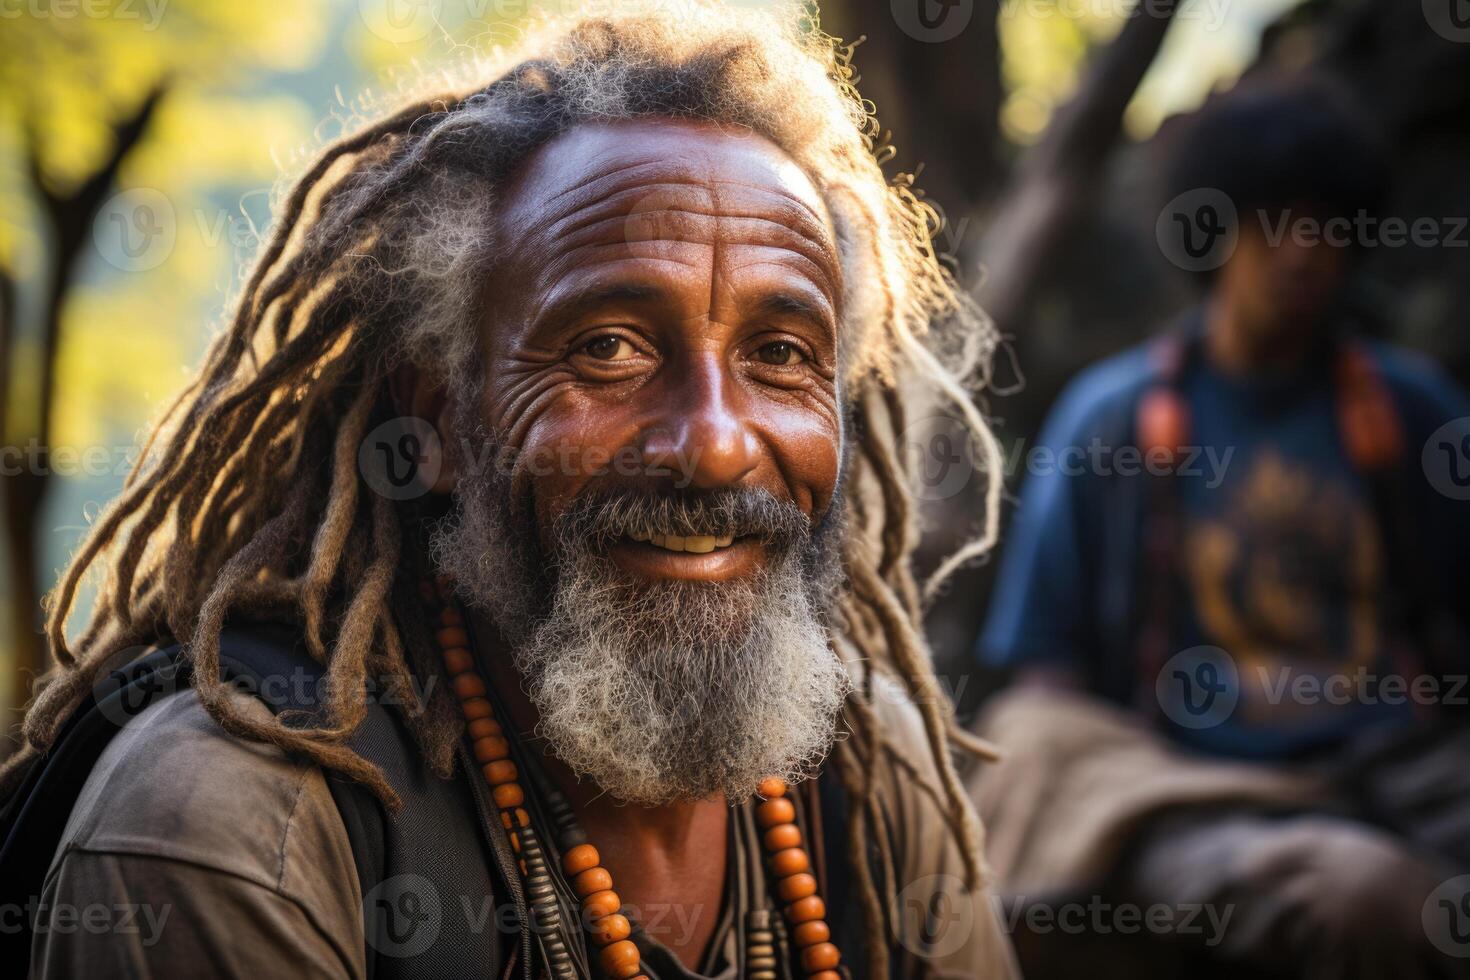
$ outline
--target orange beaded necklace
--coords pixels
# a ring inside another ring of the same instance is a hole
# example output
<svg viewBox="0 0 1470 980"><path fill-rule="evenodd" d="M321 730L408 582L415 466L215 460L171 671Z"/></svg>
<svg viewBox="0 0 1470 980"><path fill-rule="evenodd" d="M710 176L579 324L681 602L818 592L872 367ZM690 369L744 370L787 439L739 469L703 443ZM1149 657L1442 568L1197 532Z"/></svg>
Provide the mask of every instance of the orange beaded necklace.
<svg viewBox="0 0 1470 980"><path fill-rule="evenodd" d="M463 614L454 603L449 583L441 580L437 588L425 582L424 599L437 607L436 640L468 726L472 748L519 863L533 926L544 939L549 969L558 980L576 978L572 957L556 929L561 919L543 849L532 825L511 747L482 678L476 670ZM756 789L762 800L755 811L769 870L807 980L842 980L837 968L842 958L825 921L826 912L796 818L784 780L768 777ZM646 980L637 945L629 938L632 928L597 849L588 842L563 798L550 802L559 824L563 872L576 895L602 970L614 980ZM746 967L750 980L776 980L774 949L772 940L751 950L760 952Z"/></svg>

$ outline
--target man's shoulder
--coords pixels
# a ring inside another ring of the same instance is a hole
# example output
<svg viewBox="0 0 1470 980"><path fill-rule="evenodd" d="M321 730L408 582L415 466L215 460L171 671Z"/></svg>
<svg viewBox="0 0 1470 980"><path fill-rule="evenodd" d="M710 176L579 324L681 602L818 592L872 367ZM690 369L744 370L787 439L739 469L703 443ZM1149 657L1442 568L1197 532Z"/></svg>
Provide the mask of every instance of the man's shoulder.
<svg viewBox="0 0 1470 980"><path fill-rule="evenodd" d="M1368 348L1381 376L1402 407L1411 416L1407 420L1413 428L1434 427L1470 412L1470 401L1461 387L1437 364L1427 356L1412 349L1384 343L1370 343Z"/></svg>
<svg viewBox="0 0 1470 980"><path fill-rule="evenodd" d="M119 854L185 863L243 879L293 898L310 897L310 876L352 868L350 844L321 769L290 757L277 747L234 738L210 717L193 690L182 690L159 700L125 724L102 753L86 781L63 834L52 872L71 854ZM240 710L247 715L267 716L270 710L259 700L240 695Z"/></svg>
<svg viewBox="0 0 1470 980"><path fill-rule="evenodd" d="M1077 441L1085 435L1116 436L1111 430L1130 421L1132 408L1143 391L1158 380L1160 372L1152 353L1156 341L1146 341L1112 355L1081 370L1064 387L1048 417L1046 441L1066 444Z"/></svg>

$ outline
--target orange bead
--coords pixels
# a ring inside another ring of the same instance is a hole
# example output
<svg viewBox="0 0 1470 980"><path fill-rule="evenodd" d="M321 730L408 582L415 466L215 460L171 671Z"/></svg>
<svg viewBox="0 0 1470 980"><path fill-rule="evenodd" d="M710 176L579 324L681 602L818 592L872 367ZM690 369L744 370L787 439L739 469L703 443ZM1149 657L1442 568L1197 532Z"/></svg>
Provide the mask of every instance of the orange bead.
<svg viewBox="0 0 1470 980"><path fill-rule="evenodd" d="M446 627L437 631L436 639L442 649L453 647L469 646L469 638L467 632L461 627Z"/></svg>
<svg viewBox="0 0 1470 980"><path fill-rule="evenodd" d="M797 947L805 947L829 941L831 937L830 930L826 923L821 920L812 920L797 925L792 932L793 941Z"/></svg>
<svg viewBox="0 0 1470 980"><path fill-rule="evenodd" d="M511 831L509 838L513 851L518 854L520 854L521 846L519 834Z"/></svg>
<svg viewBox="0 0 1470 980"><path fill-rule="evenodd" d="M588 894L582 901L582 910L586 920L593 921L618 912L621 907L620 895L609 889Z"/></svg>
<svg viewBox="0 0 1470 980"><path fill-rule="evenodd" d="M486 687L479 675L473 672L463 672L453 678L452 686L455 693L462 701L473 698L483 698L486 693Z"/></svg>
<svg viewBox="0 0 1470 980"><path fill-rule="evenodd" d="M569 876L575 876L586 870L596 867L600 864L600 855L594 846L590 844L581 844L570 849L563 856L562 862L564 873Z"/></svg>
<svg viewBox="0 0 1470 980"><path fill-rule="evenodd" d="M469 724L468 730L471 739L477 739L492 735L501 735L503 731L499 723L492 718L477 718Z"/></svg>
<svg viewBox="0 0 1470 980"><path fill-rule="evenodd" d="M441 611L440 618L441 624L446 627L456 627L463 625L463 616L459 609L453 606L448 606Z"/></svg>
<svg viewBox="0 0 1470 980"><path fill-rule="evenodd" d="M777 877L783 877L809 871L810 863L808 856L803 848L793 847L775 853L772 857L772 868Z"/></svg>
<svg viewBox="0 0 1470 980"><path fill-rule="evenodd" d="M834 969L840 961L840 954L836 946L828 942L814 945L802 950L801 959L803 969L810 973Z"/></svg>
<svg viewBox="0 0 1470 980"><path fill-rule="evenodd" d="M636 946L632 941L624 939L605 946L598 957L603 968L609 975L617 980L628 980L640 972L640 956Z"/></svg>
<svg viewBox="0 0 1470 980"><path fill-rule="evenodd" d="M487 763L482 770L486 782L493 787L513 782L518 778L518 772L514 763L507 759L501 759Z"/></svg>
<svg viewBox="0 0 1470 980"><path fill-rule="evenodd" d="M475 740L474 745L474 750L477 761L484 763L507 758L510 753L510 747L508 742L503 736L491 735Z"/></svg>
<svg viewBox="0 0 1470 980"><path fill-rule="evenodd" d="M483 697L462 700L461 709L468 722L483 719L492 719L494 715L492 707L487 699Z"/></svg>
<svg viewBox="0 0 1470 980"><path fill-rule="evenodd" d="M816 894L817 888L817 881L811 874L800 873L778 880L776 889L783 902L793 902Z"/></svg>
<svg viewBox="0 0 1470 980"><path fill-rule="evenodd" d="M795 810L791 801L783 797L766 800L756 807L756 821L763 828L769 828L777 825L792 823L795 817Z"/></svg>
<svg viewBox="0 0 1470 980"><path fill-rule="evenodd" d="M470 651L463 647L449 648L442 653L446 669L452 676L461 674L471 670L474 665Z"/></svg>
<svg viewBox="0 0 1470 980"><path fill-rule="evenodd" d="M521 808L516 808L512 810L501 811L501 822L506 829L512 829L513 826L519 826L524 827L529 826L529 815L527 811Z"/></svg>
<svg viewBox="0 0 1470 980"><path fill-rule="evenodd" d="M787 785L784 780L776 777L768 777L760 782L756 792L762 797L769 799L784 796L787 790Z"/></svg>
<svg viewBox="0 0 1470 980"><path fill-rule="evenodd" d="M523 806L524 801L524 794L520 786L515 783L506 783L493 788L492 795L497 806L502 810Z"/></svg>
<svg viewBox="0 0 1470 980"><path fill-rule="evenodd" d="M573 887L578 896L584 897L600 891L611 889L613 883L609 872L601 867L594 867L581 872L573 878Z"/></svg>
<svg viewBox="0 0 1470 980"><path fill-rule="evenodd" d="M597 920L592 927L594 941L599 945L605 945L628 938L631 932L631 926L629 920L621 914L614 913Z"/></svg>
<svg viewBox="0 0 1470 980"><path fill-rule="evenodd" d="M800 830L795 824L788 823L777 825L766 830L763 839L764 846L768 852L775 852L801 846L802 840Z"/></svg>
<svg viewBox="0 0 1470 980"><path fill-rule="evenodd" d="M809 974L806 980L843 980L842 974L835 970L823 970L815 973Z"/></svg>
<svg viewBox="0 0 1470 980"><path fill-rule="evenodd" d="M824 918L826 911L824 901L818 895L812 895L795 901L786 908L786 915L789 921L795 924Z"/></svg>

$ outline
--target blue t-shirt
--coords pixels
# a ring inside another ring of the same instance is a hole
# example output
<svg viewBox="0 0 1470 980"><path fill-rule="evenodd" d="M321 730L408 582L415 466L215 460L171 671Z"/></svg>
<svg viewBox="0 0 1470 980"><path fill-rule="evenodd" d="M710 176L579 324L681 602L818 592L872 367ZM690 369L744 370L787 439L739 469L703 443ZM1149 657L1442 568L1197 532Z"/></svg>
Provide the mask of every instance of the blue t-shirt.
<svg viewBox="0 0 1470 980"><path fill-rule="evenodd" d="M1406 440L1402 459L1386 482L1394 488L1393 513L1410 516L1400 552L1414 555L1413 581L1406 580L1378 529L1384 499L1344 454L1333 374L1322 365L1274 379L1227 377L1196 355L1176 382L1189 411L1188 445L1173 476L1159 476L1136 446L1135 419L1140 398L1161 380L1145 345L1093 366L1073 381L1054 408L1032 453L979 652L995 666L1063 666L1078 671L1097 693L1146 712L1188 746L1241 758L1284 758L1333 745L1371 725L1401 723L1470 697L1452 678L1431 675L1391 596L1411 591L1414 601L1433 608L1431 619L1463 631L1470 541L1470 499L1434 461L1470 472L1470 403L1433 365L1403 352L1375 345L1367 349L1389 390ZM1162 616L1140 594L1160 595L1145 570L1145 530L1156 526L1160 480L1170 481L1172 568ZM1151 656L1140 638L1152 615L1168 637Z"/></svg>

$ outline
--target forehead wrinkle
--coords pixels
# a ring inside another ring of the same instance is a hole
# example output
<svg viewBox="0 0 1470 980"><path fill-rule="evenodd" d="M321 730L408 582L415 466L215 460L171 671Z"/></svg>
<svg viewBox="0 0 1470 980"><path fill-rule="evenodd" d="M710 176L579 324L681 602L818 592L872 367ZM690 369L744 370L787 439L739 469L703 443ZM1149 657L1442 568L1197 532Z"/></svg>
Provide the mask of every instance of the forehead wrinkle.
<svg viewBox="0 0 1470 980"><path fill-rule="evenodd" d="M559 214L564 215L626 190L636 191L642 187L665 185L685 185L707 188L713 183L745 187L784 198L803 210L812 222L825 230L829 223L825 216L800 197L779 186L737 180L727 177L689 178L687 166L664 160L650 160L616 165L612 169L583 179L551 194L539 203L539 210L546 210L566 196L582 191L589 196L587 200L573 203ZM655 178L651 183L645 179L645 171ZM601 186L609 182L614 186L605 189Z"/></svg>
<svg viewBox="0 0 1470 980"><path fill-rule="evenodd" d="M638 213L640 217L678 214L710 219L710 226L739 227L743 225L769 226L779 233L779 240L760 241L746 238L728 243L728 247L740 249L778 249L796 254L810 264L819 276L830 285L835 285L836 256L803 232L764 215L744 213L730 214L717 214L681 207L670 207ZM573 246L656 243L670 240L653 237L630 242L625 231L629 219L626 214L589 218L586 223L551 236L555 244ZM673 240L680 244L713 246L713 233L708 241L682 236Z"/></svg>
<svg viewBox="0 0 1470 980"><path fill-rule="evenodd" d="M680 200L674 207L662 207L638 213L683 212L694 214L707 213L713 218L738 217L764 220L780 225L809 239L824 251L835 255L835 247L827 222L806 203L786 190L748 182L712 178L708 180L664 180L653 183L640 183L614 187L597 196L573 202L564 209L552 210L541 220L551 234L567 234L600 220L632 215L632 208L624 209L617 207L630 197L633 205L663 192L673 197L683 190L703 191L711 204L710 212L702 212ZM794 206L800 212L798 224L805 227L796 228L759 211L761 202L737 202L738 211L728 210L723 201L729 197L718 193L726 188L741 188L774 201L771 211L784 215L788 212L780 206Z"/></svg>

